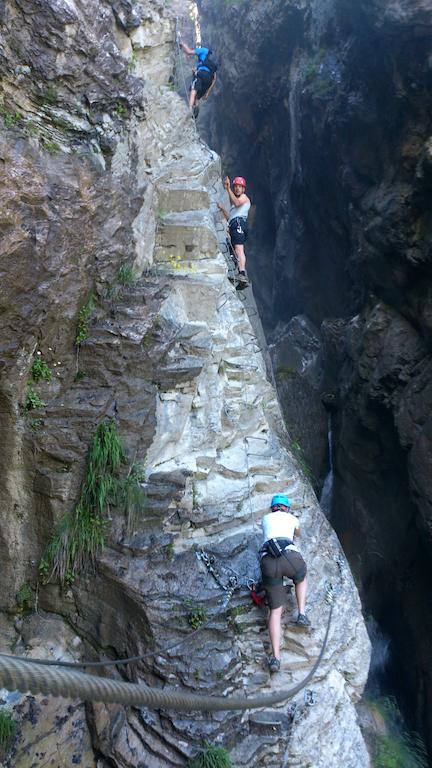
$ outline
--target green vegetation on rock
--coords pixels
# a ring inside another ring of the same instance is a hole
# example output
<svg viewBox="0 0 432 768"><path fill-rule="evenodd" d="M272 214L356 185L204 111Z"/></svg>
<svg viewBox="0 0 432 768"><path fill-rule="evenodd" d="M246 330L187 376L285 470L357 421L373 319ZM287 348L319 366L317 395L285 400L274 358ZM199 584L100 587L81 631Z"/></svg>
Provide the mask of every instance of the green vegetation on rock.
<svg viewBox="0 0 432 768"><path fill-rule="evenodd" d="M21 611L25 611L31 608L34 600L33 590L29 585L24 583L16 594L16 602L18 607Z"/></svg>
<svg viewBox="0 0 432 768"><path fill-rule="evenodd" d="M11 112L7 110L2 106L0 106L0 116L2 119L4 124L7 129L11 128L17 124L22 118L22 115L18 112Z"/></svg>
<svg viewBox="0 0 432 768"><path fill-rule="evenodd" d="M12 716L11 712L5 708L0 708L0 752L5 756L11 747L17 730L17 725Z"/></svg>
<svg viewBox="0 0 432 768"><path fill-rule="evenodd" d="M132 267L128 265L122 265L119 269L117 275L118 282L123 286L127 286L133 284L136 280Z"/></svg>
<svg viewBox="0 0 432 768"><path fill-rule="evenodd" d="M117 476L124 454L115 423L111 421L99 424L89 452L86 475L82 488L80 498L72 514L62 520L52 538L38 567L42 578L46 582L56 576L62 584L71 584L79 571L90 565L94 565L96 554L104 546L106 524L105 513L111 503L116 503L121 489L121 482Z"/></svg>
<svg viewBox="0 0 432 768"><path fill-rule="evenodd" d="M87 301L81 308L79 312L75 341L75 345L79 347L88 337L90 317L94 308L94 303L95 299L92 293Z"/></svg>
<svg viewBox="0 0 432 768"><path fill-rule="evenodd" d="M147 498L140 484L145 480L144 467L139 464L134 464L125 479L121 481L119 488L119 496L118 500L124 508L126 517L126 527L128 532L131 532L137 520L147 505Z"/></svg>
<svg viewBox="0 0 432 768"><path fill-rule="evenodd" d="M40 397L34 389L32 385L32 381L28 381L28 387L26 397L25 405L25 409L27 412L31 410L41 408L45 406L46 404Z"/></svg>
<svg viewBox="0 0 432 768"><path fill-rule="evenodd" d="M195 630L200 628L207 620L207 613L204 607L201 606L193 601L189 599L185 601L185 603L188 610L188 615L187 617L189 625Z"/></svg>
<svg viewBox="0 0 432 768"><path fill-rule="evenodd" d="M417 733L409 733L405 730L402 716L394 698L390 697L384 697L376 699L366 699L365 704L372 712L377 713L384 722L387 733L374 734L373 764L374 768L427 768L428 764L427 753L423 742Z"/></svg>
<svg viewBox="0 0 432 768"><path fill-rule="evenodd" d="M313 484L317 480L314 476L313 472L304 455L303 449L298 442L294 440L290 443L290 447L292 452L296 459L299 467L307 479Z"/></svg>
<svg viewBox="0 0 432 768"><path fill-rule="evenodd" d="M206 742L205 742L199 753L188 761L187 768L234 768L232 761L227 750L222 747Z"/></svg>
<svg viewBox="0 0 432 768"><path fill-rule="evenodd" d="M33 381L38 382L36 381L45 380L50 382L52 378L52 372L49 366L40 355L34 359L32 366L31 373Z"/></svg>

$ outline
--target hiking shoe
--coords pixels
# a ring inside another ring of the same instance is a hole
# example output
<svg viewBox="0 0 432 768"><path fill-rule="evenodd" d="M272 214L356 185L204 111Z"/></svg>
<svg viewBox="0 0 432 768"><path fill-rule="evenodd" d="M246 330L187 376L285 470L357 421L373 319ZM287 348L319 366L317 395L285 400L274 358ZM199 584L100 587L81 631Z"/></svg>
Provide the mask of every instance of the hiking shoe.
<svg viewBox="0 0 432 768"><path fill-rule="evenodd" d="M238 287L241 288L245 288L249 286L249 281L247 276L243 273L239 273L237 276Z"/></svg>
<svg viewBox="0 0 432 768"><path fill-rule="evenodd" d="M270 673L275 673L279 672L280 668L280 660L275 657L270 657L268 661L268 664Z"/></svg>
<svg viewBox="0 0 432 768"><path fill-rule="evenodd" d="M310 627L311 623L309 619L305 614L300 613L299 612L298 617L296 622L297 626L306 627Z"/></svg>

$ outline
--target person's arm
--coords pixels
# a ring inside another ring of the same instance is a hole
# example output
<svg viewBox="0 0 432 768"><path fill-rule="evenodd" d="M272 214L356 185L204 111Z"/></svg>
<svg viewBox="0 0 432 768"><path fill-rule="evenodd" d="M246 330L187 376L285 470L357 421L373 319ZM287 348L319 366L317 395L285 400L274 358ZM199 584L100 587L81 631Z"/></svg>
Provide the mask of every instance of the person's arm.
<svg viewBox="0 0 432 768"><path fill-rule="evenodd" d="M294 537L300 538L301 536L301 531L300 526L297 526L294 531Z"/></svg>
<svg viewBox="0 0 432 768"><path fill-rule="evenodd" d="M180 45L184 52L188 55L195 55L195 50L186 45L185 43L181 42Z"/></svg>
<svg viewBox="0 0 432 768"><path fill-rule="evenodd" d="M219 209L227 221L229 220L229 214L225 207L220 203L217 203L217 205Z"/></svg>
<svg viewBox="0 0 432 768"><path fill-rule="evenodd" d="M244 193L237 197L236 196L231 189L230 184L229 177L226 177L224 184L224 186L229 196L230 201L235 207L239 207L246 203L250 203L248 196Z"/></svg>

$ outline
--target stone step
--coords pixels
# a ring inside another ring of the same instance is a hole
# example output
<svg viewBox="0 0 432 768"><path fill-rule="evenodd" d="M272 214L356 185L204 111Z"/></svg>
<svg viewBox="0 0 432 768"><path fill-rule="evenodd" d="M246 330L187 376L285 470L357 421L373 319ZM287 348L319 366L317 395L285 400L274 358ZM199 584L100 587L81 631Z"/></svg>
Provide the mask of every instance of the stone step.
<svg viewBox="0 0 432 768"><path fill-rule="evenodd" d="M161 222L158 228L154 258L155 262L169 262L174 267L181 260L198 260L213 258L219 253L219 246L210 220L207 214L199 211L168 214Z"/></svg>
<svg viewBox="0 0 432 768"><path fill-rule="evenodd" d="M163 184L158 187L158 194L159 218L163 221L167 214L177 212L208 210L210 204L208 192L204 187L192 187L184 185L168 184Z"/></svg>

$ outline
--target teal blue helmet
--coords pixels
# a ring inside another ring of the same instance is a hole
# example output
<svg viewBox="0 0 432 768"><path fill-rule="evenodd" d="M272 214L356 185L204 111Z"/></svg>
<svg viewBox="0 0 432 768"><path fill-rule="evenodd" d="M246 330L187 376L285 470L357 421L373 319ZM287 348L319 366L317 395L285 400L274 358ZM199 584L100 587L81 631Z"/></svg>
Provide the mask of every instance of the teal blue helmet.
<svg viewBox="0 0 432 768"><path fill-rule="evenodd" d="M287 507L291 506L290 502L287 496L283 494L277 494L275 495L274 495L271 501L271 508L278 505L282 505Z"/></svg>

